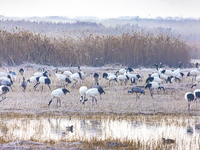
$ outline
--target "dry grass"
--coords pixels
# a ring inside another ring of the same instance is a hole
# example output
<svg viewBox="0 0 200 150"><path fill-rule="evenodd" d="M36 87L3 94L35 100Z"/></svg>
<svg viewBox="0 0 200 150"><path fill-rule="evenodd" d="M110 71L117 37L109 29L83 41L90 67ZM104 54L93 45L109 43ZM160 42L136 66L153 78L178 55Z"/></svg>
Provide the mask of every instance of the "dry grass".
<svg viewBox="0 0 200 150"><path fill-rule="evenodd" d="M136 103L135 94L128 94L128 89L135 85L130 85L130 83L126 86L115 83L108 87L108 81L104 79L100 79L100 85L102 85L106 93L102 95L102 101L97 96L98 104L91 105L91 100L87 101L84 105L79 103L79 95L78 91L81 84L78 83L74 89L70 83L67 88L70 92L65 96L61 98L61 107L56 107L56 101L55 99L48 108L48 103L50 99L50 90L45 85L43 93L39 84L38 90L34 92L33 88L34 84L29 84L25 93L23 93L18 80L23 78L18 74L19 67L15 67L14 70L17 74L17 80L13 86L13 92L9 92L6 99L0 103L0 110L1 118L31 118L35 117L37 118L46 117L50 118L54 116L60 118L65 117L78 117L88 119L97 119L110 118L110 120L122 120L131 118L145 123L152 122L152 117L148 117L148 115L155 116L155 124L159 125L157 122L163 123L157 120L163 120L164 115L170 115L172 118L172 122L167 119L170 117L166 116L165 122L167 126L173 124L185 126L186 122L180 122L173 118L177 116L186 117L193 115L200 115L200 107L196 108L195 103L192 103L190 115L187 109L188 102L184 99L185 92L196 90L190 88L189 84L191 84L191 78L184 78L181 83L165 84L166 89L165 93L155 91L154 98L152 99L148 90L145 90L146 94L141 96L139 100ZM135 141L127 139L122 141L119 139L112 139L100 140L95 138L89 141L85 139L80 139L83 144L76 144L77 141L71 141L71 145L60 145L61 143L54 140L46 141L44 146L38 146L42 149L59 147L64 149L66 148L97 149L101 148L106 149L161 149L169 149L179 147L181 146L177 143L172 145L164 144L160 139L156 145L154 140L147 141L144 145L140 140ZM91 74L94 72L114 72L121 68L103 67L99 68L87 67L81 67L84 72L87 72L88 75L85 79L83 84L90 88L94 83ZM26 80L34 74L38 69L32 65L26 65L25 72L25 76ZM54 74L53 67L49 67L48 69L51 73L50 79L52 80L51 88L55 89L60 85ZM140 70L136 69L134 71L142 75L144 79L147 78L148 74L156 71L156 69L144 69ZM12 139L7 139L7 137L0 137L0 143L8 143L13 142ZM4 134L8 131L7 126L2 124L1 129ZM62 67L61 70L65 70L70 69L76 72L78 68L66 68ZM30 141L38 142L38 138L33 136ZM145 80L142 83L137 82L137 86L141 86L145 85ZM182 69L181 71L186 74L190 69ZM66 138L61 141L65 143L69 142ZM38 130L38 134L45 131ZM6 71L2 67L0 71ZM29 147L35 148L35 144ZM145 120L142 115L146 115ZM19 126L15 126L14 128L19 128ZM26 144L22 146L26 147Z"/></svg>
<svg viewBox="0 0 200 150"><path fill-rule="evenodd" d="M28 62L33 63L40 63L44 65L69 66L85 65L92 66L101 66L112 63L119 63L119 62L123 65L127 65L137 67L140 65L148 67L154 62L161 62L166 63L171 66L177 66L179 61L186 65L190 60L190 47L185 43L179 39L179 37L174 38L174 37L162 34L155 36L153 34L144 32L144 30L138 31L133 31L131 34L127 33L123 33L121 36L115 35L104 36L100 35L89 34L86 32L82 32L81 35L76 38L70 37L57 38L57 39L48 37L45 35L40 34L42 33L37 34L27 31L22 30L18 29L13 29L13 32L9 32L4 30L0 30L0 54L1 52L0 61L0 66L8 65L13 66Z"/></svg>
<svg viewBox="0 0 200 150"><path fill-rule="evenodd" d="M164 84L166 88L166 93L154 91L154 98L151 97L149 91L145 89L146 95L141 95L140 99L136 103L135 94L128 94L128 89L135 85L130 85L130 83L126 86L115 83L109 87L108 85L108 81L104 79L100 79L100 85L102 85L106 93L102 95L102 101L97 96L98 104L91 105L91 99L83 105L79 101L80 97L78 91L81 84L78 82L75 88L71 87L72 84L69 84L67 88L70 92L65 96L61 98L61 107L56 107L56 98L49 107L47 106L50 99L50 91L47 86L44 86L44 90L45 91L41 92L41 85L38 86L37 91L34 91L33 88L34 84L28 84L28 87L25 93L21 90L19 79L23 78L18 74L19 68L13 68L17 73L17 81L14 83L13 88L14 91L7 94L7 99L0 103L0 111L2 115L5 113L15 114L18 113L34 115L44 114L49 115L53 114L57 115L78 114L84 115L87 114L124 114L128 115L139 114L172 114L176 115L178 114L182 115L183 114L188 115L187 106L187 102L184 98L185 93L188 91L194 91L194 89L190 89L191 78L187 78L183 79L182 83ZM85 79L82 85L86 85L89 89L94 83L92 76L89 74L94 72L98 70L98 68L84 67L81 69L89 75ZM54 74L54 70L51 70L52 74L50 77L52 83L51 86L52 89L56 89L60 85ZM155 69L143 69L138 73L146 79L149 73L155 71ZM26 80L33 75L36 69L30 68L26 70L25 76ZM199 115L199 106L197 109L193 103L191 113L193 115ZM107 68L99 68L100 72L113 72L117 71ZM142 83L137 82L137 86L142 86L146 84L144 79ZM185 74L189 70L185 69L183 71ZM71 68L72 70L76 71L76 68ZM139 70L135 70L136 72Z"/></svg>

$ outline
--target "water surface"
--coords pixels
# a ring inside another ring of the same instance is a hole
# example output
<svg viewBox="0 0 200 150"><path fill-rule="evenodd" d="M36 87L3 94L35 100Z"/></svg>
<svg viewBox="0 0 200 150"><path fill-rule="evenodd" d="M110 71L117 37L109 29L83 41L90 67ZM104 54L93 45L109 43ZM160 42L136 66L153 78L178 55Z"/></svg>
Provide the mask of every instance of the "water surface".
<svg viewBox="0 0 200 150"><path fill-rule="evenodd" d="M68 116L67 117L45 118L44 117L38 118L0 118L0 135L4 140L9 142L13 141L28 140L32 140L40 142L45 142L54 141L58 143L62 141L77 141L104 140L111 141L118 140L123 143L128 141L139 142L143 145L150 145L153 149L158 144L163 142L162 138L175 140L174 147L180 149L199 149L200 141L199 142L200 130L200 117L183 117L161 116L150 116L124 117L95 117L93 117L97 119L92 119L73 117L70 120Z"/></svg>

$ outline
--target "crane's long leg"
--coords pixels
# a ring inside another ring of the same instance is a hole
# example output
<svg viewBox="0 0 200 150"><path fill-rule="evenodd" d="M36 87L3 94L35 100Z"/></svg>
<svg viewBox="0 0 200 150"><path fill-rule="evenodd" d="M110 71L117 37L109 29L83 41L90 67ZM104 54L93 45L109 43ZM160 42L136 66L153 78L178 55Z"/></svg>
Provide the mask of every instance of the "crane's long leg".
<svg viewBox="0 0 200 150"><path fill-rule="evenodd" d="M150 93L152 98L153 98L153 91L154 90L150 89Z"/></svg>
<svg viewBox="0 0 200 150"><path fill-rule="evenodd" d="M97 100L95 96L94 98L96 102L96 106L97 104Z"/></svg>
<svg viewBox="0 0 200 150"><path fill-rule="evenodd" d="M92 97L91 107L92 106L93 106L94 97Z"/></svg>
<svg viewBox="0 0 200 150"><path fill-rule="evenodd" d="M79 81L75 80L75 83L71 86L75 87L77 82Z"/></svg>
<svg viewBox="0 0 200 150"><path fill-rule="evenodd" d="M57 98L57 105L58 107L59 98Z"/></svg>
<svg viewBox="0 0 200 150"><path fill-rule="evenodd" d="M128 80L124 80L124 84L126 85L126 81Z"/></svg>
<svg viewBox="0 0 200 150"><path fill-rule="evenodd" d="M52 98L49 102L48 107L50 105L53 99Z"/></svg>
<svg viewBox="0 0 200 150"><path fill-rule="evenodd" d="M100 96L100 100L102 100L101 95Z"/></svg>
<svg viewBox="0 0 200 150"><path fill-rule="evenodd" d="M196 103L196 109L197 107L197 98L195 99Z"/></svg>
<svg viewBox="0 0 200 150"><path fill-rule="evenodd" d="M41 84L39 82L35 84L33 88L34 88L35 91L37 86L37 85Z"/></svg>
<svg viewBox="0 0 200 150"><path fill-rule="evenodd" d="M48 83L48 86L51 92L51 90L50 85Z"/></svg>
<svg viewBox="0 0 200 150"><path fill-rule="evenodd" d="M59 102L61 108L61 101L59 97Z"/></svg>
<svg viewBox="0 0 200 150"><path fill-rule="evenodd" d="M13 93L13 90L11 86L10 87L10 88Z"/></svg>
<svg viewBox="0 0 200 150"><path fill-rule="evenodd" d="M4 100L5 99L7 98L5 96L4 98L2 93L2 99L0 102Z"/></svg>
<svg viewBox="0 0 200 150"><path fill-rule="evenodd" d="M188 101L188 110L190 114L190 101Z"/></svg>
<svg viewBox="0 0 200 150"><path fill-rule="evenodd" d="M138 94L138 99L140 99L140 97L142 93L141 92L139 96Z"/></svg>
<svg viewBox="0 0 200 150"><path fill-rule="evenodd" d="M136 92L136 103L137 101L137 97L138 97Z"/></svg>

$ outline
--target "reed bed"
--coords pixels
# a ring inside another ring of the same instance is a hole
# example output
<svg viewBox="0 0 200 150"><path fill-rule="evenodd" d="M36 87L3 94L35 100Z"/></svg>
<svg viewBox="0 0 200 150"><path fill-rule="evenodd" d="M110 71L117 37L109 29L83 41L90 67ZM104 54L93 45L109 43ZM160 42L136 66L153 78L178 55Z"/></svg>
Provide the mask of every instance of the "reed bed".
<svg viewBox="0 0 200 150"><path fill-rule="evenodd" d="M33 63L46 65L63 66L75 66L79 65L98 66L102 66L108 64L120 63L120 64L132 67L144 66L149 67L155 62L162 62L167 64L170 66L176 66L180 60L184 64L188 64L190 60L190 47L183 41L178 37L174 37L164 34L160 34L156 36L148 32L147 34L144 30L138 31L134 31L131 33L124 33L121 35L106 35L108 36L92 34L87 34L87 32L83 32L75 38L69 36L57 38L52 38L42 34L43 31L37 34L24 30L17 29L17 27L10 32L0 29L0 66L12 66L19 65L25 63Z"/></svg>

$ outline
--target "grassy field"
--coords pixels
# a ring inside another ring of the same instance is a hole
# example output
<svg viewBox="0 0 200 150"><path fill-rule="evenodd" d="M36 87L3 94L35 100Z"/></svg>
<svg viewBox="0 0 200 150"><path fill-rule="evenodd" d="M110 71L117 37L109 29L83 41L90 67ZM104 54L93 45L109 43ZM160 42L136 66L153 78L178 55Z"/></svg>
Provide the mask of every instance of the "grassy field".
<svg viewBox="0 0 200 150"><path fill-rule="evenodd" d="M195 102L192 102L191 107L191 114L188 113L188 103L184 98L185 93L189 91L193 92L193 91L200 86L198 85L192 89L190 87L192 81L191 77L185 77L188 71L196 68L189 68L181 69L185 76L180 83L175 82L171 84L161 84L166 88L165 92L161 91L154 91L154 96L152 98L148 89L144 89L146 94L141 96L136 102L135 94L128 94L128 90L135 85L131 85L130 82L125 86L115 82L109 86L108 81L102 78L99 82L103 87L106 94L102 94L102 99L101 101L98 95L97 100L97 106L95 103L91 106L91 99L83 105L80 101L79 88L83 84L89 88L95 83L91 75L95 72L100 72L102 77L102 72L115 72L123 67L119 66L93 67L81 67L82 71L86 72L87 76L82 84L78 83L77 83L76 87L72 87L72 83L67 86L67 89L71 92L61 98L61 106L57 107L56 102L55 98L49 107L48 104L51 97L51 92L45 84L44 89L42 93L40 84L35 92L33 89L34 84L30 83L25 92L23 92L21 86L22 77L18 71L21 67L25 67L25 77L27 81L34 73L38 71L39 66L31 64L26 64L26 65L13 68L13 69L17 74L17 79L13 85L13 92L11 91L7 93L7 97L4 101L0 102L0 108L1 118L5 117L7 118L34 117L63 117L61 116L70 117L81 117L90 118L95 116L101 118L106 116L117 117L122 117L122 118L145 115L153 115L161 116L165 115L186 117L196 115L200 115L200 106L199 101L197 107ZM61 148L82 149L99 149L97 148L111 149L107 146L111 143L119 143L119 140L109 140L103 141L94 139L90 141L82 141L83 143L81 146L75 141L63 146L62 143L56 144L52 141L48 142L45 145L39 146L41 150L47 148L54 149ZM127 140L112 148L119 149L145 149L145 145ZM146 85L145 81L149 74L157 71L153 68L142 68L141 70L137 69L134 69L134 73L138 73L142 76L143 80L142 82L137 82L137 86L142 87ZM52 74L48 77L51 79L51 89L54 90L61 85L55 75L55 67L42 66ZM23 144L17 144L13 147L23 148L27 146L34 149L39 147L33 143L34 144L27 144L26 142ZM171 149L173 145L163 145L162 141L158 145L157 149ZM60 67L59 70L71 70L77 73L78 69L75 67ZM0 71L6 72L6 68L0 68ZM4 143L3 139L0 139L1 143ZM38 142L33 139L32 142ZM66 144L68 141L62 141ZM146 145L146 148L152 149Z"/></svg>
<svg viewBox="0 0 200 150"><path fill-rule="evenodd" d="M135 94L128 94L128 90L134 85L130 85L130 80L126 86L120 84L116 82L108 86L108 81L102 78L99 82L103 87L106 94L102 94L102 100L98 97L97 105L94 103L92 107L91 103L91 99L85 103L85 106L79 102L80 97L79 92L79 86L84 85L89 88L95 83L91 75L95 72L101 72L101 76L103 72L115 72L121 68L103 67L98 68L96 67L82 67L82 70L87 73L87 76L82 84L78 83L77 82L76 88L72 87L72 83L67 86L67 88L70 92L65 96L61 98L61 107L56 107L56 100L55 98L49 107L48 103L51 98L51 92L45 84L43 92L41 92L41 85L40 84L35 92L33 89L34 83L29 83L26 92L23 92L20 83L22 80L22 76L18 73L19 67L13 68L17 73L17 81L14 82L13 87L13 92L11 91L7 94L7 98L0 103L1 108L0 109L1 114L5 114L12 113L39 115L43 114L50 115L83 114L81 115L90 114L124 114L128 115L141 114L175 114L173 115L182 114L188 114L187 106L188 102L184 98L185 93L189 91L193 92L198 86L193 89L189 88L192 81L191 77L184 77L180 84L176 82L169 84L162 84L166 89L164 93L161 91L154 91L154 96L152 98L148 89L144 89L146 93L142 95L136 103ZM149 69L145 68L141 70L135 69L134 72L140 74L143 78L143 82L137 82L137 86L143 87L145 85L145 81L149 73L156 72L156 69ZM55 76L55 72L53 67L46 68L51 72L50 80L51 78L51 90L56 89L60 84ZM32 76L37 71L37 67L29 67L30 68L25 68L25 76L26 80ZM195 106L196 104L192 102L191 111L191 115L200 115L200 108ZM70 69L76 72L77 68L63 68L58 69L65 70ZM186 75L190 69L182 69L181 71ZM1 68L1 71L5 71L5 69Z"/></svg>

